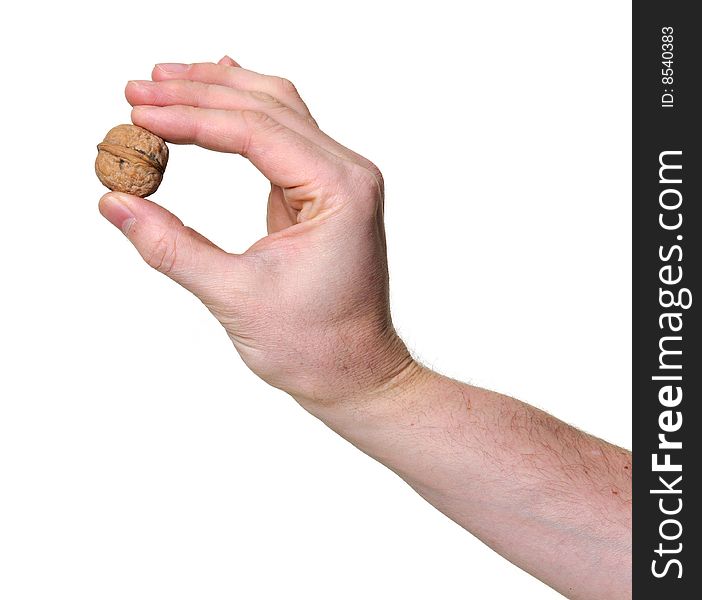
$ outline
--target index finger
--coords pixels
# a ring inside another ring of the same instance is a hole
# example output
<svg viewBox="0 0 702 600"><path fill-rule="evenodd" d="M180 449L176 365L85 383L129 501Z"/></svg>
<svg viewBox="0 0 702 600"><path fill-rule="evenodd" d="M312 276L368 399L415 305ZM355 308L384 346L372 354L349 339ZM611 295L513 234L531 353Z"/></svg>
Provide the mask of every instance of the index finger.
<svg viewBox="0 0 702 600"><path fill-rule="evenodd" d="M195 144L211 150L241 154L251 161L271 182L285 188L298 188L296 195L308 188L312 192L318 185L323 187L337 179L337 174L344 164L339 157L318 146L299 134L284 126L265 113L248 110L221 110L175 105L162 107L150 106L135 106L132 111L132 121L169 141L179 144Z"/></svg>

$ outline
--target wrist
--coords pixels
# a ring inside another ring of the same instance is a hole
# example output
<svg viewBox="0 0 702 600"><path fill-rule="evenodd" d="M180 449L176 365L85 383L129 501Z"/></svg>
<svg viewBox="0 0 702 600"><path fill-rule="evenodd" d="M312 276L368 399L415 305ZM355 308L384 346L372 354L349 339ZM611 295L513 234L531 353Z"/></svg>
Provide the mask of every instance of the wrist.
<svg viewBox="0 0 702 600"><path fill-rule="evenodd" d="M341 401L329 403L316 403L311 405L297 398L304 408L342 436L370 454L374 455L366 445L366 441L384 438L404 430L411 430L413 425L421 421L421 413L425 414L433 396L432 390L440 384L441 376L420 364L409 353L400 340L407 356L397 356L387 365L392 367L385 370L383 377L376 379L373 384L359 389L353 394L349 394Z"/></svg>
<svg viewBox="0 0 702 600"><path fill-rule="evenodd" d="M413 358L404 343L392 328L384 335L374 336L374 342L364 343L362 337L358 337L352 347L336 354L335 364L343 367L328 370L316 386L289 392L306 410L324 421L344 418L345 413L358 414L384 410L384 405L394 401L415 385L417 381L431 373Z"/></svg>

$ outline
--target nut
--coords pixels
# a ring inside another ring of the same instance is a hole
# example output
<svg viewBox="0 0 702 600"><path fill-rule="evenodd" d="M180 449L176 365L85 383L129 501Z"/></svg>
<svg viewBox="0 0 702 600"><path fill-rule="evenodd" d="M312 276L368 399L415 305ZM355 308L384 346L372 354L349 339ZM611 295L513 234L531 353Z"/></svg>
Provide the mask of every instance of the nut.
<svg viewBox="0 0 702 600"><path fill-rule="evenodd" d="M95 163L96 175L105 186L112 190L145 197L155 192L161 183L168 159L168 147L161 138L140 127L129 124L123 124L115 127L108 132L103 142L98 145L98 153Z"/></svg>

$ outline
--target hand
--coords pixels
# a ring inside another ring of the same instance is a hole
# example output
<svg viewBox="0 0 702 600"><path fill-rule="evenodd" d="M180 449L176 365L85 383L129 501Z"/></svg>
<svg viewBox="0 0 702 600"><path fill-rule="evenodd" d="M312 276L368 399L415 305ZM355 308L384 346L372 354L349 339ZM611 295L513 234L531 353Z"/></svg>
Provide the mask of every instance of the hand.
<svg viewBox="0 0 702 600"><path fill-rule="evenodd" d="M102 214L125 233L147 263L194 293L221 322L246 364L265 381L292 394L308 409L371 398L379 389L418 370L392 326L389 309L387 264L383 222L383 177L371 162L334 141L320 130L290 81L247 71L226 56L218 64L156 65L150 81L128 82L125 94L132 107L132 121L175 144L195 144L216 151L240 154L252 162L271 183L267 212L268 235L240 255L226 253L159 205L139 197L113 192L102 197L99 207Z"/></svg>
<svg viewBox="0 0 702 600"><path fill-rule="evenodd" d="M134 122L174 143L194 143L213 150L243 154L272 182L268 203L268 235L240 255L227 254L156 204L138 197L109 193L102 198L99 210L125 233L148 263L196 294L224 326L245 362L264 380L292 394L303 405L349 441L399 474L433 505L516 564L571 598L631 598L631 457L628 452L599 440L515 399L442 377L416 365L393 329L388 306L388 278L383 223L383 181L375 165L322 134L290 82L244 70L227 58L218 64L162 65L154 69L152 82L129 82L126 91Z"/></svg>

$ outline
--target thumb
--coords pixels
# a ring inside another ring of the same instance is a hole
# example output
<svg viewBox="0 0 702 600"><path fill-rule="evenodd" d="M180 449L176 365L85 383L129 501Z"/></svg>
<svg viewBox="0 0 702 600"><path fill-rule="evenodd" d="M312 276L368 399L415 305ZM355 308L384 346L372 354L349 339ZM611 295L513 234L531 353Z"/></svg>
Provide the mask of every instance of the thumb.
<svg viewBox="0 0 702 600"><path fill-rule="evenodd" d="M112 192L100 198L99 209L104 217L123 232L150 266L169 277L196 295L206 304L211 306L223 298L228 278L238 257L227 253L192 229L183 225L182 221L161 206L143 198L122 193Z"/></svg>

